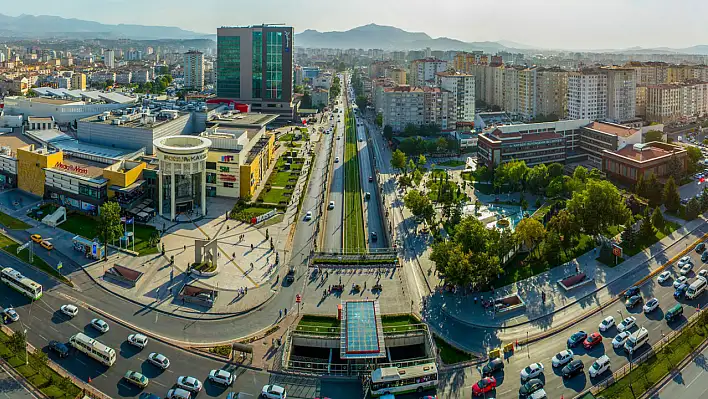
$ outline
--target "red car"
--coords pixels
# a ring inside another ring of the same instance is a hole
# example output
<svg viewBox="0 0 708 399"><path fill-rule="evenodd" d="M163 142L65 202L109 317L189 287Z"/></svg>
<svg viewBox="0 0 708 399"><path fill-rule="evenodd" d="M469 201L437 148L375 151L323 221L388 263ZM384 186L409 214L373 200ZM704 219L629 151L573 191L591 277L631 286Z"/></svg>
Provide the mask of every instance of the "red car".
<svg viewBox="0 0 708 399"><path fill-rule="evenodd" d="M602 337L599 332L595 332L595 333L590 334L583 343L584 347L589 350L590 349L596 345L602 342Z"/></svg>
<svg viewBox="0 0 708 399"><path fill-rule="evenodd" d="M497 383L495 377L485 377L472 386L473 394L476 396L478 396L488 392L497 387Z"/></svg>

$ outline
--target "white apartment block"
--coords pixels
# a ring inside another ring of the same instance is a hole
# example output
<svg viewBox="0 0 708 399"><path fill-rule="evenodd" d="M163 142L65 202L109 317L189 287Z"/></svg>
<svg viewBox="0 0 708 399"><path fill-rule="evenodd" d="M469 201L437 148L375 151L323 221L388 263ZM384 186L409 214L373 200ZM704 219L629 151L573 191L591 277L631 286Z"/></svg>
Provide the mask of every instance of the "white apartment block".
<svg viewBox="0 0 708 399"><path fill-rule="evenodd" d="M558 68L551 68L549 69L539 69L536 76L537 88L536 111L536 116L545 115L543 116L554 115L560 119L565 117L567 112L568 76L568 72Z"/></svg>
<svg viewBox="0 0 708 399"><path fill-rule="evenodd" d="M434 82L436 74L440 72L444 72L447 68L447 63L448 62L433 58L415 60L411 62L409 82L411 86L415 86L420 87L430 85L430 82Z"/></svg>
<svg viewBox="0 0 708 399"><path fill-rule="evenodd" d="M524 120L530 120L536 117L536 101L537 95L536 91L537 87L537 69L533 67L520 70L518 74L518 113Z"/></svg>
<svg viewBox="0 0 708 399"><path fill-rule="evenodd" d="M451 72L437 73L437 83L440 88L451 93L451 99L454 103L454 110L457 122L474 122L475 112L475 79L473 75L469 74L463 74Z"/></svg>
<svg viewBox="0 0 708 399"><path fill-rule="evenodd" d="M384 126L391 126L394 132L402 132L409 123L421 127L424 123L424 90L406 85L384 89L383 98L383 122Z"/></svg>
<svg viewBox="0 0 708 399"><path fill-rule="evenodd" d="M104 53L104 64L107 68L111 69L115 68L115 51L113 50L106 50Z"/></svg>
<svg viewBox="0 0 708 399"><path fill-rule="evenodd" d="M608 67L601 70L607 74L607 119L620 123L627 121L636 117L636 79L634 71L630 68L624 68Z"/></svg>
<svg viewBox="0 0 708 399"><path fill-rule="evenodd" d="M587 71L573 72L568 75L568 119L581 119L600 120L606 118L607 114L607 75L597 70L585 70Z"/></svg>
<svg viewBox="0 0 708 399"><path fill-rule="evenodd" d="M646 86L646 119L651 122L664 123L670 123L680 121L687 118L702 117L708 115L708 83L700 82L694 82L692 83L678 83Z"/></svg>
<svg viewBox="0 0 708 399"><path fill-rule="evenodd" d="M185 88L201 91L204 89L204 58L203 53L196 51L189 51L184 54L184 72Z"/></svg>

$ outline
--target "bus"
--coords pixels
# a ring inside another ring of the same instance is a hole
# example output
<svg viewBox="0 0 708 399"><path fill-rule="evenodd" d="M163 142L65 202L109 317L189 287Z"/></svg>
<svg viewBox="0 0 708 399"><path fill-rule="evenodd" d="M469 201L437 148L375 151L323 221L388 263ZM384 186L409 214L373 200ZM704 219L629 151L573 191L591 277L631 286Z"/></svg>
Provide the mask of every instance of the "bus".
<svg viewBox="0 0 708 399"><path fill-rule="evenodd" d="M0 270L0 280L12 288L33 300L39 299L43 293L42 286L34 281L24 276L13 268L7 267Z"/></svg>
<svg viewBox="0 0 708 399"><path fill-rule="evenodd" d="M70 345L77 349L79 351L84 353L88 356L107 366L112 366L115 362L116 358L116 354L115 350L96 340L82 333L77 333L71 337L69 341Z"/></svg>
<svg viewBox="0 0 708 399"><path fill-rule="evenodd" d="M686 299L694 299L701 295L705 289L707 284L708 283L706 279L702 277L698 277L689 287L686 293Z"/></svg>
<svg viewBox="0 0 708 399"><path fill-rule="evenodd" d="M437 388L438 376L438 371L435 363L426 363L423 364L405 367L391 367L379 368L373 371L371 375L371 384L370 388L372 397L377 397L388 394L400 394L410 392L415 392L419 393L425 390Z"/></svg>

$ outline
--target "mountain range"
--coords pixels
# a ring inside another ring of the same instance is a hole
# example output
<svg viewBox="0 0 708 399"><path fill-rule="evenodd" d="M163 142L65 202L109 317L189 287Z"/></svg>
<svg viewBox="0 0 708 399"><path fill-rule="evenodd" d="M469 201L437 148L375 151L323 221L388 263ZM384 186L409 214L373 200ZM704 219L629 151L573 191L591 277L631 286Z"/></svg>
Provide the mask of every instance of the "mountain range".
<svg viewBox="0 0 708 399"><path fill-rule="evenodd" d="M87 39L129 39L142 40L165 39L200 39L213 36L185 30L177 27L122 24L114 25L78 19L69 19L55 16L37 15L39 16L25 14L15 17L0 14L0 37L17 38L34 38Z"/></svg>

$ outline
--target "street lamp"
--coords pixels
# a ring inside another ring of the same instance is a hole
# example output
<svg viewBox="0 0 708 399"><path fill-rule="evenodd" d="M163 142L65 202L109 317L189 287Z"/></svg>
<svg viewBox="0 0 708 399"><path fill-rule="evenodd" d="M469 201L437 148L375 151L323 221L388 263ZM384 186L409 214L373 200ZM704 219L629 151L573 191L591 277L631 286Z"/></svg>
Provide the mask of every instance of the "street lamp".
<svg viewBox="0 0 708 399"><path fill-rule="evenodd" d="M620 320L623 320L624 319L622 313L620 309L618 309L617 312L619 314L620 318Z"/></svg>
<svg viewBox="0 0 708 399"><path fill-rule="evenodd" d="M27 329L24 329L25 343L25 364L28 364L28 357L27 340Z"/></svg>

